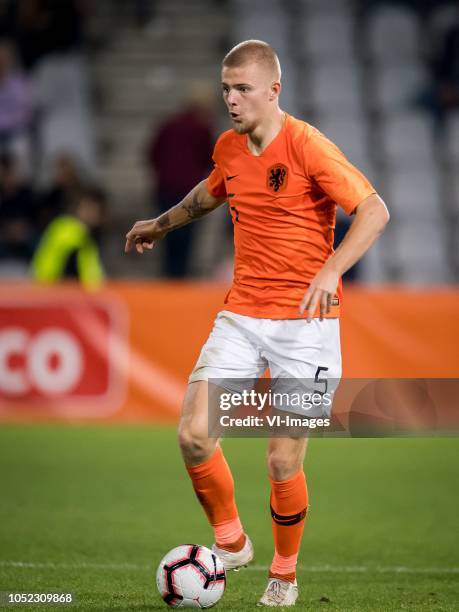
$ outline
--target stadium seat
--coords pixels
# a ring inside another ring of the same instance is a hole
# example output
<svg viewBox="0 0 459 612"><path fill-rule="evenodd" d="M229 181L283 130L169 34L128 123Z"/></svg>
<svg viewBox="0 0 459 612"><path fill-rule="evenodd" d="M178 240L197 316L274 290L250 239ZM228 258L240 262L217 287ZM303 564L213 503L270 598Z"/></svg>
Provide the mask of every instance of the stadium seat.
<svg viewBox="0 0 459 612"><path fill-rule="evenodd" d="M447 157L446 161L451 164L456 165L459 163L459 111L449 113L447 121L447 127L445 131L446 141L447 139L446 147L447 153Z"/></svg>
<svg viewBox="0 0 459 612"><path fill-rule="evenodd" d="M361 168L368 163L369 154L368 147L365 121L359 116L354 114L348 115L329 115L322 113L318 115L315 125L331 140L340 147L340 148L350 160L354 164Z"/></svg>
<svg viewBox="0 0 459 612"><path fill-rule="evenodd" d="M349 14L342 15L340 14L319 13L312 16L306 15L303 19L301 25L300 53L304 54L305 57L315 62L319 62L325 59L333 58L341 61L346 57L352 59L353 53L353 23Z"/></svg>
<svg viewBox="0 0 459 612"><path fill-rule="evenodd" d="M328 0L325 2L322 0L297 0L302 9L307 12L308 15L312 15L316 13L322 13L339 12L346 15L352 10L354 4L353 0Z"/></svg>
<svg viewBox="0 0 459 612"><path fill-rule="evenodd" d="M303 114L303 109L301 108L293 86L283 88L281 95L280 102L281 108L287 112L291 115L298 118L302 118Z"/></svg>
<svg viewBox="0 0 459 612"><path fill-rule="evenodd" d="M347 114L353 113L358 114L362 112L362 100L360 90L360 75L358 67L354 62L342 62L330 61L315 64L311 72L311 82L300 83L302 90L302 95L310 97L313 106L317 112L331 112Z"/></svg>
<svg viewBox="0 0 459 612"><path fill-rule="evenodd" d="M390 274L388 255L392 252L391 243L391 238L390 233L385 232L372 246L359 263L359 279L366 284L375 285L392 280Z"/></svg>
<svg viewBox="0 0 459 612"><path fill-rule="evenodd" d="M407 7L382 4L370 13L367 30L367 46L371 58L378 63L398 63L408 58L417 58L419 53L420 33L420 24L416 13Z"/></svg>
<svg viewBox="0 0 459 612"><path fill-rule="evenodd" d="M402 165L407 169L414 168L420 163L434 165L433 128L429 116L412 111L385 114L381 127L380 136L380 151L383 161L392 168L396 168Z"/></svg>
<svg viewBox="0 0 459 612"><path fill-rule="evenodd" d="M52 56L41 61L33 73L33 89L36 104L47 113L59 109L89 107L89 89L86 64L83 58L76 54L63 54Z"/></svg>
<svg viewBox="0 0 459 612"><path fill-rule="evenodd" d="M438 224L424 223L418 220L411 219L397 224L394 243L394 254L399 264L399 281L416 284L435 283L445 283L451 281L452 277L451 264L449 260L447 246L444 236L444 229Z"/></svg>
<svg viewBox="0 0 459 612"><path fill-rule="evenodd" d="M439 187L437 175L434 168L427 166L423 169L420 167L411 171L404 168L391 170L387 173L386 184L389 208L395 213L395 221L408 219L416 219L420 221L436 223L440 222L444 212L439 200Z"/></svg>
<svg viewBox="0 0 459 612"><path fill-rule="evenodd" d="M459 217L456 217L453 225L451 237L451 244L453 260L456 267L456 279L459 272Z"/></svg>
<svg viewBox="0 0 459 612"><path fill-rule="evenodd" d="M282 62L282 60L289 56L289 34L287 18L282 12L274 12L268 13L264 11L261 13L251 13L234 19L233 24L233 34L235 42L251 39L258 39L268 41L276 50Z"/></svg>
<svg viewBox="0 0 459 612"><path fill-rule="evenodd" d="M413 101L427 85L428 81L428 75L425 68L421 62L413 60L402 63L376 66L372 72L372 78L374 86L370 92L371 96L370 104L373 109L385 112L401 110L413 102Z"/></svg>
<svg viewBox="0 0 459 612"><path fill-rule="evenodd" d="M49 162L57 155L64 152L76 158L89 174L94 173L96 166L95 161L94 138L94 130L92 130L90 117L81 109L69 111L55 112L44 118L41 128L42 146L43 157L42 162L42 180L46 182Z"/></svg>
<svg viewBox="0 0 459 612"><path fill-rule="evenodd" d="M459 177L457 173L453 170L451 173L451 179L448 183L452 186L451 193L451 198L452 206L451 208L452 212L452 216L459 222ZM459 246L458 249L459 252Z"/></svg>
<svg viewBox="0 0 459 612"><path fill-rule="evenodd" d="M52 56L43 60L37 67L33 77L34 93L36 104L43 116L40 126L40 136L42 151L42 179L45 180L48 162L58 153L65 152L76 157L89 169L94 169L96 162L94 136L94 128L92 124L87 76L87 69L84 59L78 54L64 54Z"/></svg>
<svg viewBox="0 0 459 612"><path fill-rule="evenodd" d="M245 15L245 16L253 14L261 16L268 13L279 12L281 11L282 5L281 0L251 0L249 3L245 0L230 0L230 6L232 15L236 11L241 15Z"/></svg>

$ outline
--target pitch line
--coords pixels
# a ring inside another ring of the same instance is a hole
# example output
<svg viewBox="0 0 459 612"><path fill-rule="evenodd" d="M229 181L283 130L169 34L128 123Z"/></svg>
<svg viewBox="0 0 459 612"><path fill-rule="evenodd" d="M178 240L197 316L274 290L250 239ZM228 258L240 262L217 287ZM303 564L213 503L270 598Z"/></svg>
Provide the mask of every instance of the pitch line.
<svg viewBox="0 0 459 612"><path fill-rule="evenodd" d="M420 567L420 568L405 566L367 566L363 565L349 566L336 566L326 564L313 566L299 565L297 570L312 573L375 573L382 574L386 573L391 574L459 574L459 567ZM128 570L139 571L154 571L153 566L124 563L97 563L87 562L65 563L43 562L32 562L0 560L0 567L5 567L29 569L67 569L71 570L82 569L95 569L124 571ZM268 571L268 566L262 565L250 565L246 568L244 568L240 571L250 571L261 572Z"/></svg>

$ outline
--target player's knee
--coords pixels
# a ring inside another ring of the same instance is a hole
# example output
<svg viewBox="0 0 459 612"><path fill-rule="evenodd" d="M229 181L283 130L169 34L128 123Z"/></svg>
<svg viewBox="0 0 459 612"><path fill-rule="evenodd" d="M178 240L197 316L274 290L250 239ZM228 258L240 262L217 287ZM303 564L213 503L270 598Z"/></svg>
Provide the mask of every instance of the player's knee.
<svg viewBox="0 0 459 612"><path fill-rule="evenodd" d="M179 427L178 436L179 445L186 463L198 463L207 459L213 450L209 438L200 431L187 426Z"/></svg>
<svg viewBox="0 0 459 612"><path fill-rule="evenodd" d="M297 473L302 466L298 464L298 460L296 456L289 457L288 455L275 451L271 451L268 455L268 469L270 477L274 480L281 481L289 479Z"/></svg>
<svg viewBox="0 0 459 612"><path fill-rule="evenodd" d="M178 433L178 437L179 445L183 453L191 454L199 454L203 452L205 444L202 436L197 432L190 428L185 426L186 427L180 427Z"/></svg>

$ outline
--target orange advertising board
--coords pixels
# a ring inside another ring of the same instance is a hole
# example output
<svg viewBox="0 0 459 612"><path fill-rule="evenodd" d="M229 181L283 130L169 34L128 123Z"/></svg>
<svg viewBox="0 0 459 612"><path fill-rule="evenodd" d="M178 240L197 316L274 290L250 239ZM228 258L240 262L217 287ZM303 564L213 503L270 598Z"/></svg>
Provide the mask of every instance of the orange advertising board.
<svg viewBox="0 0 459 612"><path fill-rule="evenodd" d="M0 284L0 420L93 420L173 422L177 420L188 376L211 329L216 314L222 307L227 287L208 283L110 282L101 292L89 293L72 285L47 288L18 284ZM381 289L347 287L345 296L341 327L344 376L355 378L455 378L459 377L459 289L410 289L393 287Z"/></svg>

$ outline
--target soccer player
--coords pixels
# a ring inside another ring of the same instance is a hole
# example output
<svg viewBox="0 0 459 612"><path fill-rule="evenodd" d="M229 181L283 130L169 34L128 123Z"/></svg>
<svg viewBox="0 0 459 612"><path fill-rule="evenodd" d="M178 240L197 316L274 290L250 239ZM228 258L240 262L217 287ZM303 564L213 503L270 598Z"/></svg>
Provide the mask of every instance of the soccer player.
<svg viewBox="0 0 459 612"><path fill-rule="evenodd" d="M235 259L233 284L189 379L179 427L179 443L194 489L215 533L215 550L228 570L244 566L253 559L253 546L242 526L235 501L233 479L218 439L208 437L208 379L257 379L268 366L272 376L313 380L319 367L321 378L339 379L341 375L339 316L342 298L341 275L362 257L384 228L389 219L388 210L367 179L346 158L339 149L314 127L280 110L281 72L278 56L267 42L251 40L236 45L222 61L222 92L233 127L220 136L213 151L214 168L209 177L197 185L180 203L155 219L137 222L126 236L126 251L133 247L140 253L152 248L156 240L228 202L234 228ZM267 464L271 487L270 503L275 550L266 588L259 604L270 606L294 605L298 595L296 566L308 503L308 493L303 467L307 439L291 437L269 439ZM333 232L337 204L354 219L340 246L333 252Z"/></svg>

